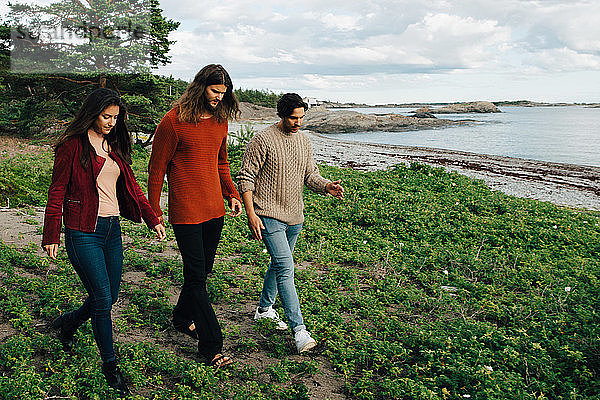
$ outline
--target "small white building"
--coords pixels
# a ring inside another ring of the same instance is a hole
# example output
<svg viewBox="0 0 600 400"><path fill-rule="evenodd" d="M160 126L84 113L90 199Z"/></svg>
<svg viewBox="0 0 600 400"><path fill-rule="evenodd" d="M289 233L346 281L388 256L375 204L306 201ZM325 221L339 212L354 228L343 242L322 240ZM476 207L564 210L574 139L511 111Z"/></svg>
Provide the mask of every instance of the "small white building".
<svg viewBox="0 0 600 400"><path fill-rule="evenodd" d="M306 97L302 99L308 106L310 108L316 106L322 105L322 101L312 97Z"/></svg>

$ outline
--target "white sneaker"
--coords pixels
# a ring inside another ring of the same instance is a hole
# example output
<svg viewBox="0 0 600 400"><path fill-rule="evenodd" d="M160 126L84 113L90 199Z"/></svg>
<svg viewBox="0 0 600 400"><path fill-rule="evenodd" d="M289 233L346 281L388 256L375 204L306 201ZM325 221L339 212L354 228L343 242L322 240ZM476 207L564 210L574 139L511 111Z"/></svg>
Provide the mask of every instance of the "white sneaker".
<svg viewBox="0 0 600 400"><path fill-rule="evenodd" d="M278 314L271 305L265 312L261 313L257 307L254 318L256 320L265 319L271 319L275 324L275 328L278 330L288 330L288 325L280 319Z"/></svg>
<svg viewBox="0 0 600 400"><path fill-rule="evenodd" d="M316 341L311 337L309 332L305 329L297 332L294 336L298 352L301 353L305 352L313 348L317 345Z"/></svg>

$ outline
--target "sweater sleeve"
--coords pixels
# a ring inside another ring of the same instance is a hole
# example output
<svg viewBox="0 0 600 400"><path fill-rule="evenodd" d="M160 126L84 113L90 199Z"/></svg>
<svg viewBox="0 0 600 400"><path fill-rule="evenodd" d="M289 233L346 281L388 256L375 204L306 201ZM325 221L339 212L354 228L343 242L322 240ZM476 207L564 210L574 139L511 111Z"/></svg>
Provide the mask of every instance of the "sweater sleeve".
<svg viewBox="0 0 600 400"><path fill-rule="evenodd" d="M227 136L225 136L222 141L219 151L218 158L218 170L221 186L221 190L224 198L229 199L233 197L237 199L241 202L240 195L236 189L231 177L228 160L227 159Z"/></svg>
<svg viewBox="0 0 600 400"><path fill-rule="evenodd" d="M242 165L237 177L238 181L238 187L241 194L247 191L255 191L255 181L258 174L264 164L266 157L266 146L261 142L257 136L254 136L247 146L242 161Z"/></svg>
<svg viewBox="0 0 600 400"><path fill-rule="evenodd" d="M47 205L45 211L43 232L42 245L53 244L59 244L61 221L64 199L67 187L71 179L72 167L75 152L74 147L75 139L72 139L56 149L51 184L48 191L48 196Z"/></svg>
<svg viewBox="0 0 600 400"><path fill-rule="evenodd" d="M156 214L150 205L148 199L147 199L137 181L133 172L128 164L124 164L133 179L132 185L140 208L141 215L144 221L149 228L152 229L159 224L159 220Z"/></svg>
<svg viewBox="0 0 600 400"><path fill-rule="evenodd" d="M321 176L317 165L314 159L312 151L312 147L309 138L306 139L307 145L306 143L307 151L306 149L307 159L304 180L305 185L314 192L322 194L326 194L326 187L331 181Z"/></svg>
<svg viewBox="0 0 600 400"><path fill-rule="evenodd" d="M149 176L148 177L148 202L158 217L164 214L160 208L160 198L167 167L175 152L178 141L178 137L176 131L174 130L172 120L166 115L159 124L156 130L153 141L151 154L148 167Z"/></svg>

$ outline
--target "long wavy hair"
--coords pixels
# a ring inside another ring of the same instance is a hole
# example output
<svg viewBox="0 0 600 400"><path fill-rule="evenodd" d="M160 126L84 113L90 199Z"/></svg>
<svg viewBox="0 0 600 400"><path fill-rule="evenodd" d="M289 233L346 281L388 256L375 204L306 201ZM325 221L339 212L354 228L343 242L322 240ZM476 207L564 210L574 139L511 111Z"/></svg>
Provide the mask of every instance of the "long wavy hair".
<svg viewBox="0 0 600 400"><path fill-rule="evenodd" d="M229 119L236 119L240 113L238 100L233 92L233 87L231 79L228 73L221 65L215 64L211 64L202 68L196 75L194 79L188 86L180 98L173 103L173 107L177 107L179 121L191 123L197 123L201 120L201 115L207 113L214 115L219 123L225 122ZM222 99L214 110L208 103L205 93L207 87L213 85L218 85L220 84L225 85L227 89Z"/></svg>
<svg viewBox="0 0 600 400"><path fill-rule="evenodd" d="M105 88L98 88L88 95L83 104L73 119L59 138L54 148L55 151L59 147L72 136L77 136L81 139L82 149L80 160L81 164L85 169L89 166L91 159L91 154L96 154L94 149L89 141L88 134L88 130L93 127L97 119L104 110L110 106L119 106L119 112L116 123L109 134L105 135L104 138L112 150L122 159L129 164L131 164L132 141L128 129L126 122L127 110L120 97L116 91Z"/></svg>

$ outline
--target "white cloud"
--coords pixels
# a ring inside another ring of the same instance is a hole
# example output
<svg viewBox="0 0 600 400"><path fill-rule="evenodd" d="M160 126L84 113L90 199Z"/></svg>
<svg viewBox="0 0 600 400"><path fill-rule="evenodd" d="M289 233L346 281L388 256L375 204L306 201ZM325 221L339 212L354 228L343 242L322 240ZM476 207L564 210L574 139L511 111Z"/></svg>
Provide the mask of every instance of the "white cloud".
<svg viewBox="0 0 600 400"><path fill-rule="evenodd" d="M562 72L567 72L577 70L586 70L591 69L600 70L600 57L589 54L583 54L568 48L562 48L560 49L553 49L543 50L527 55L532 59L530 63L545 71Z"/></svg>
<svg viewBox="0 0 600 400"><path fill-rule="evenodd" d="M444 86L455 95L465 87L450 88L457 76L478 84L488 91L492 89L480 76L493 76L498 86L502 77L575 72L587 69L600 73L600 25L596 22L600 11L600 1L466 0L460 2L439 0L344 0L307 0L302 3L285 4L274 0L264 0L260 4L233 0L218 4L194 0L163 2L162 7L170 17L183 22L180 32L174 33L173 64L160 70L190 79L207 62L223 63L238 80L258 88L295 87L310 90L323 89L341 91L345 88L364 89L364 83L387 81L391 85L408 85L415 81L425 89L445 75Z"/></svg>
<svg viewBox="0 0 600 400"><path fill-rule="evenodd" d="M340 31L344 31L359 30L360 28L359 22L363 18L359 16L349 15L339 15L328 13L320 16L319 19L324 25L326 28Z"/></svg>
<svg viewBox="0 0 600 400"><path fill-rule="evenodd" d="M477 20L473 18L446 14L428 14L422 20L410 25L401 37L402 43L409 43L411 53L419 54L441 68L470 68L479 67L486 62L493 62L496 55L504 49L503 45L510 37L510 31L503 27L499 27L497 21L491 20Z"/></svg>
<svg viewBox="0 0 600 400"><path fill-rule="evenodd" d="M568 4L555 6L544 10L540 25L547 27L565 46L574 50L585 52L600 52L600 26L599 22L600 10L600 1L586 4Z"/></svg>

